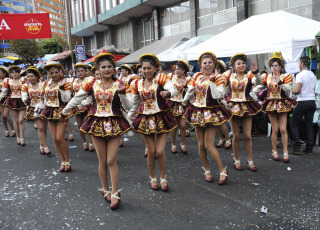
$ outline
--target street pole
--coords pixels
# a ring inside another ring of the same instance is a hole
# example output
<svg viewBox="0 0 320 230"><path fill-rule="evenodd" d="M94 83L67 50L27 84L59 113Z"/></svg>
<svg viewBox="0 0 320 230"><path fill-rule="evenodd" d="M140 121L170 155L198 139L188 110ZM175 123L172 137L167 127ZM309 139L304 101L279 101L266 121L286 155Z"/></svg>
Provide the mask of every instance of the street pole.
<svg viewBox="0 0 320 230"><path fill-rule="evenodd" d="M69 12L70 12L69 9L69 0L64 1L66 2L67 19L68 32L69 42L69 48L71 52L71 54L72 68L73 68L75 61L74 63L73 48L72 42L71 31L70 19Z"/></svg>

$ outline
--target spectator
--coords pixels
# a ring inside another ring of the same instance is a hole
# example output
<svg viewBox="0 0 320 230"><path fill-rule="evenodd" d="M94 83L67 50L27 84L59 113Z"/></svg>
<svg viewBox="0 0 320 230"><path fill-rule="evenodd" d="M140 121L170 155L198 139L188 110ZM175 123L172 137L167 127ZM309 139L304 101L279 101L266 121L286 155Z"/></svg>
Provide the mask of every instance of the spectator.
<svg viewBox="0 0 320 230"><path fill-rule="evenodd" d="M74 76L74 72L72 68L70 68L69 70L68 68L67 77L68 78L73 78Z"/></svg>
<svg viewBox="0 0 320 230"><path fill-rule="evenodd" d="M313 120L314 113L316 109L315 98L315 90L317 79L313 72L309 70L310 62L310 58L306 56L300 58L299 67L301 71L296 78L296 85L293 93L297 95L297 99L298 103L297 107L294 109L293 114L291 125L292 136L293 144L293 149L292 154L299 155L301 154L300 148L301 144L299 136L299 123L302 119L304 115L306 134L307 134L306 147L304 151L307 154L312 154L312 151L314 143Z"/></svg>

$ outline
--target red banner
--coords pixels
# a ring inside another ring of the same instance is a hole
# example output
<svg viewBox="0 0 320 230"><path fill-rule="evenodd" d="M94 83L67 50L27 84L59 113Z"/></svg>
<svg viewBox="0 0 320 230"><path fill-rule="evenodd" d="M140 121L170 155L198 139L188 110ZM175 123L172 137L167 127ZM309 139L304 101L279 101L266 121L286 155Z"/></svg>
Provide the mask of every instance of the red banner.
<svg viewBox="0 0 320 230"><path fill-rule="evenodd" d="M30 13L28 14L0 14L0 39L4 40L15 39L26 39L47 38L52 38L49 17L49 13Z"/></svg>

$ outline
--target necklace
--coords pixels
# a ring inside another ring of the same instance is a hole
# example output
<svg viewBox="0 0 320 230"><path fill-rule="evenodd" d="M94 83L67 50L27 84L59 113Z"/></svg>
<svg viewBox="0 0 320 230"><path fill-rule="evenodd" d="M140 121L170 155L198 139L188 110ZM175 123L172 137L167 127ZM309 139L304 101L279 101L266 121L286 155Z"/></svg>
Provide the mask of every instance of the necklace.
<svg viewBox="0 0 320 230"><path fill-rule="evenodd" d="M153 83L153 79L150 84L149 82L149 85L147 85L147 81L145 79L145 83L144 86L145 84L145 89L149 89L149 88Z"/></svg>
<svg viewBox="0 0 320 230"><path fill-rule="evenodd" d="M105 87L103 82L101 79L101 81L103 88L104 91L110 87L110 86L114 81L113 80L106 86L108 87Z"/></svg>

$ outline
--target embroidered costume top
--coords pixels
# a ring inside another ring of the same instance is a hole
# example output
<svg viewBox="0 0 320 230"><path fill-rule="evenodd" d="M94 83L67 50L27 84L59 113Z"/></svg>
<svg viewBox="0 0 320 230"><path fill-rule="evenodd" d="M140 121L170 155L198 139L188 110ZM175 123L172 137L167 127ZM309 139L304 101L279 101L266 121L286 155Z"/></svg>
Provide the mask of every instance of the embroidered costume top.
<svg viewBox="0 0 320 230"><path fill-rule="evenodd" d="M32 84L28 83L23 84L21 92L22 96L22 99L25 103L28 98L31 98L30 107L34 107L38 104L43 102L43 96L45 85L44 83L40 82L37 89L33 89Z"/></svg>
<svg viewBox="0 0 320 230"><path fill-rule="evenodd" d="M64 87L59 88L59 84L52 88L50 87L52 83L51 79L46 86L44 90L44 95L46 100L45 105L48 107L63 107L71 98L72 82L68 81L67 80L63 86Z"/></svg>
<svg viewBox="0 0 320 230"><path fill-rule="evenodd" d="M8 95L8 98L21 98L21 92L22 86L24 83L24 79L19 79L18 83L14 83L13 79L7 78L6 77L3 81L2 85L2 89L0 97L0 101L1 100Z"/></svg>
<svg viewBox="0 0 320 230"><path fill-rule="evenodd" d="M186 89L182 83L178 83L176 75L173 75L171 80L175 88L176 88L178 93L173 98L172 96L169 100L177 102L181 102L184 100L184 96L183 94L185 91L186 90L187 99L189 100L192 96L194 91L194 87L192 78L187 76L186 81L187 82Z"/></svg>
<svg viewBox="0 0 320 230"><path fill-rule="evenodd" d="M139 79L139 77L135 74L130 74L132 75L128 75L127 77L122 76L118 79L121 81L121 80L126 82L126 94L131 94L131 90L130 85L132 82L133 81Z"/></svg>
<svg viewBox="0 0 320 230"><path fill-rule="evenodd" d="M193 77L192 85L196 88L194 89L195 93L195 99L192 106L205 108L206 107L214 107L220 104L217 100L223 98L225 92L225 88L226 80L224 76L220 75L216 76L213 74L209 77L205 77L202 73L198 72L200 73L196 73Z"/></svg>
<svg viewBox="0 0 320 230"><path fill-rule="evenodd" d="M256 91L252 91L253 86L257 86L257 85L261 84L261 78L259 75L255 76L251 71L244 75L243 79L239 80L236 78L238 74L234 73L230 75L230 71L226 71L223 75L228 76L228 74L231 77L226 77L226 78L231 90L231 97L228 101L235 102L245 102L257 98L254 93L256 93Z"/></svg>
<svg viewBox="0 0 320 230"><path fill-rule="evenodd" d="M126 101L128 99L124 96L119 95L118 90L118 86L120 82L119 80L114 81L110 88L104 89L100 87L101 80L97 80L93 77L88 77L83 83L80 90L73 98L63 110L63 114L67 114L70 110L79 104L90 94L94 95L93 96L93 108L92 108L95 112L93 116L99 117L122 116L121 107L121 102L128 104Z"/></svg>
<svg viewBox="0 0 320 230"><path fill-rule="evenodd" d="M275 100L287 97L288 96L289 96L292 90L292 84L293 82L292 75L288 73L284 74L283 73L280 77L279 82L273 82L272 79L272 74L264 74L261 76L263 81L263 86L266 86L268 90L267 93L266 99L269 100Z"/></svg>
<svg viewBox="0 0 320 230"><path fill-rule="evenodd" d="M144 115L154 114L159 112L168 110L168 106L165 102L165 100L160 94L160 92L165 90L170 92L172 97L177 96L177 91L172 82L167 75L159 73L152 81L152 83L147 90L144 87L144 79L137 80L132 82L131 87L132 96L133 102L132 108L128 114L128 118L132 119L137 109L140 114L146 114ZM141 100L143 102L140 104Z"/></svg>

